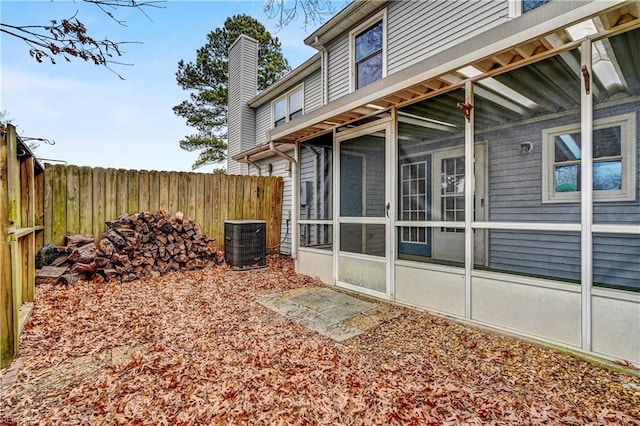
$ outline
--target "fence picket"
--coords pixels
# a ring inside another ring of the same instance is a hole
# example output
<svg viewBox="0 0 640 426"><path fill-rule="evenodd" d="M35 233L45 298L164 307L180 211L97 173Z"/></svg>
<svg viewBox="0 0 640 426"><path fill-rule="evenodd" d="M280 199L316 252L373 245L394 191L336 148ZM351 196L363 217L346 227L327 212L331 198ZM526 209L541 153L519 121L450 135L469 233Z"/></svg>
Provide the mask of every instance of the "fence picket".
<svg viewBox="0 0 640 426"><path fill-rule="evenodd" d="M131 214L135 213L139 211L139 189L138 170L128 170L128 190L127 213Z"/></svg>
<svg viewBox="0 0 640 426"><path fill-rule="evenodd" d="M67 191L66 184L66 174L64 169L60 168L52 179L52 212L50 225L52 230L52 240L62 243L63 242L67 227L66 220L67 201L66 196Z"/></svg>
<svg viewBox="0 0 640 426"><path fill-rule="evenodd" d="M128 172L124 169L116 169L116 217L128 212Z"/></svg>
<svg viewBox="0 0 640 426"><path fill-rule="evenodd" d="M150 204L150 196L149 175L149 171L145 170L140 170L138 175L139 187L138 207L137 211L151 211Z"/></svg>
<svg viewBox="0 0 640 426"><path fill-rule="evenodd" d="M111 220L117 217L117 207L116 184L117 180L116 175L116 170L112 168L106 168L104 175L105 197L105 208L104 206L105 218L107 220Z"/></svg>
<svg viewBox="0 0 640 426"><path fill-rule="evenodd" d="M93 168L93 186L92 190L93 194L92 205L93 216L92 217L92 233L95 239L99 239L106 230L105 220L111 220L111 217L106 217L106 211L105 194L106 190L105 186L105 170L102 168Z"/></svg>
<svg viewBox="0 0 640 426"><path fill-rule="evenodd" d="M74 229L79 229L80 218L78 209L73 206L79 205L80 187L79 179L80 177L79 168L76 166L68 166L66 169L66 176L67 182L66 187L67 203L71 208L67 209L66 215L67 227Z"/></svg>
<svg viewBox="0 0 640 426"><path fill-rule="evenodd" d="M205 222L204 218L205 198L205 174L201 173L193 174L194 182L195 199L194 202L195 210L193 218L201 227L201 229L204 229Z"/></svg>
<svg viewBox="0 0 640 426"><path fill-rule="evenodd" d="M149 209L151 212L155 212L159 210L161 205L160 200L160 172L154 171L149 171Z"/></svg>
<svg viewBox="0 0 640 426"><path fill-rule="evenodd" d="M179 172L169 172L169 183L168 202L167 211L172 213L176 213L179 209Z"/></svg>

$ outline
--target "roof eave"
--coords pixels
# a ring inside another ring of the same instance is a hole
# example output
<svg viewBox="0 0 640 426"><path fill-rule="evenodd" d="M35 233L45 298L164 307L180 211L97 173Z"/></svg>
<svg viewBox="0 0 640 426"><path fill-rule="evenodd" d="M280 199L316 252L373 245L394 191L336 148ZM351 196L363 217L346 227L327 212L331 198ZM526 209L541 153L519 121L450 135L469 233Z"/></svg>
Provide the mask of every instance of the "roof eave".
<svg viewBox="0 0 640 426"><path fill-rule="evenodd" d="M372 12L388 2L387 0L355 0L344 8L328 21L321 26L304 40L305 44L317 48L334 38L336 36L352 27L352 23L348 22L348 18L352 17L358 11L365 14Z"/></svg>
<svg viewBox="0 0 640 426"><path fill-rule="evenodd" d="M263 143L252 148L239 153L232 156L232 159L238 162L242 163L246 163L246 157L253 161L254 160L258 160L269 157L273 155L270 149L269 143ZM284 151L294 148L289 144L284 144L289 148ZM279 146L282 144L276 144Z"/></svg>

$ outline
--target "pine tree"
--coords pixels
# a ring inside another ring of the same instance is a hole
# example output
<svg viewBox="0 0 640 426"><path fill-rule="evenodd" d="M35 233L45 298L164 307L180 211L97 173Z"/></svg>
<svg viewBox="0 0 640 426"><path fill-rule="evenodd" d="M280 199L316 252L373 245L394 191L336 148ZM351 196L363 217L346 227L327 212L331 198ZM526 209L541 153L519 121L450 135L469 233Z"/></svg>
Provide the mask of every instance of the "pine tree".
<svg viewBox="0 0 640 426"><path fill-rule="evenodd" d="M188 125L197 129L195 134L187 136L179 142L181 148L188 151L200 151L198 158L192 166L193 170L204 165L223 162L226 158L227 117L228 49L241 33L258 40L258 89L263 90L284 76L290 68L281 51L281 45L277 37L273 37L259 21L245 14L227 18L223 26L207 34L207 43L197 51L195 61L186 63L183 59L179 62L176 77L178 85L183 89L191 92L189 99L172 108L178 116L185 118Z"/></svg>

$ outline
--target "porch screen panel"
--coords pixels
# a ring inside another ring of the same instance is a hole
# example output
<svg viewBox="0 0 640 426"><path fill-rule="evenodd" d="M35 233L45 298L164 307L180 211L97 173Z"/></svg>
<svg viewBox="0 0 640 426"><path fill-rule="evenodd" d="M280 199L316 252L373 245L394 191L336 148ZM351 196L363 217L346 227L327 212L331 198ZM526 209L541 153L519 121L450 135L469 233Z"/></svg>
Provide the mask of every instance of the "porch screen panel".
<svg viewBox="0 0 640 426"><path fill-rule="evenodd" d="M363 254L384 257L386 245L385 238L385 225L371 224L343 223L340 229L340 250L353 253Z"/></svg>
<svg viewBox="0 0 640 426"><path fill-rule="evenodd" d="M486 139L490 147L488 193L489 216L493 221L510 222L557 222L580 223L580 195L572 192L575 188L580 157L579 143L580 137L580 53L578 48L491 78L480 80L474 89L474 114L477 139Z"/></svg>
<svg viewBox="0 0 640 426"><path fill-rule="evenodd" d="M396 227L398 259L411 261L454 264L462 266L464 261L464 227L465 213L464 192L466 187L464 148L464 116L457 107L457 103L464 102L464 90L457 89L403 108L398 113L398 192L397 219L403 223ZM429 226L430 221L445 222L445 226Z"/></svg>
<svg viewBox="0 0 640 426"><path fill-rule="evenodd" d="M578 191L579 183L581 128L581 55L579 49L574 49L511 71L478 81L474 87L474 106L475 140L486 141L488 147L486 197L480 202L485 204L487 212L484 222L509 222L514 229L475 229L474 233L485 232L488 240L485 267L491 270L533 277L541 277L579 283L581 259L580 235L569 228L581 225L581 199ZM472 66L459 70L460 74L469 76L480 72ZM547 228L551 226L552 231L544 230L542 224ZM540 223L539 230L534 229Z"/></svg>
<svg viewBox="0 0 640 426"><path fill-rule="evenodd" d="M356 223L361 218L385 218L385 136L382 131L380 134L372 134L345 141L340 144L340 216L347 219L352 218ZM385 225L354 223L343 223L340 228L340 250L353 253L385 256Z"/></svg>
<svg viewBox="0 0 640 426"><path fill-rule="evenodd" d="M338 283L360 288L364 290L382 294L387 293L387 270L386 255L387 243L386 192L388 169L386 162L386 132L382 130L372 132L340 141L339 162L339 249L337 275Z"/></svg>
<svg viewBox="0 0 640 426"><path fill-rule="evenodd" d="M302 143L300 147L300 161L299 165L300 173L299 220L305 221L299 225L299 236L300 246L319 249L332 250L333 246L333 225L327 222L333 219L333 190L332 186L333 160L333 139L331 135L325 135Z"/></svg>
<svg viewBox="0 0 640 426"><path fill-rule="evenodd" d="M496 272L502 272L526 277L551 279L579 285L581 274L581 235L577 232L522 231L518 230L492 230L489 248L491 255L487 269Z"/></svg>
<svg viewBox="0 0 640 426"><path fill-rule="evenodd" d="M595 233L593 236L593 280L595 286L640 292L640 235L634 234L617 234Z"/></svg>
<svg viewBox="0 0 640 426"><path fill-rule="evenodd" d="M340 162L340 217L385 217L385 137L382 131L379 135L368 135L352 139L341 143Z"/></svg>
<svg viewBox="0 0 640 426"><path fill-rule="evenodd" d="M594 198L594 223L627 227L629 233L597 233L593 235L593 285L640 291L640 235L631 233L640 231L640 174L640 124L640 55L638 51L640 40L640 28L602 40L593 42L592 51L594 90L594 113L593 149L594 157L593 182Z"/></svg>

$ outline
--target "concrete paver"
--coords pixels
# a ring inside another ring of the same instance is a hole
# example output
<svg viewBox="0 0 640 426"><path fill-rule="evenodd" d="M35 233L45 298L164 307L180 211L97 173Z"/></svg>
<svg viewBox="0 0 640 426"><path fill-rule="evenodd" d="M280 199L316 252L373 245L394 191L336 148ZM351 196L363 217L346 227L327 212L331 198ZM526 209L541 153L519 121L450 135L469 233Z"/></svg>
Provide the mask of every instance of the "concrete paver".
<svg viewBox="0 0 640 426"><path fill-rule="evenodd" d="M333 339L339 343L363 333L363 330L345 324L342 322L374 308L378 305L329 289L318 287L302 294L298 292L286 292L268 295L258 298L256 302L308 328Z"/></svg>

